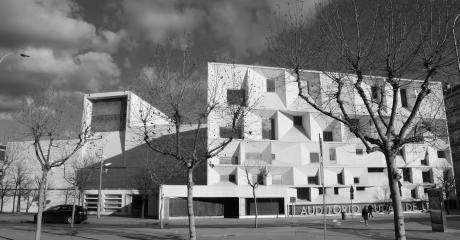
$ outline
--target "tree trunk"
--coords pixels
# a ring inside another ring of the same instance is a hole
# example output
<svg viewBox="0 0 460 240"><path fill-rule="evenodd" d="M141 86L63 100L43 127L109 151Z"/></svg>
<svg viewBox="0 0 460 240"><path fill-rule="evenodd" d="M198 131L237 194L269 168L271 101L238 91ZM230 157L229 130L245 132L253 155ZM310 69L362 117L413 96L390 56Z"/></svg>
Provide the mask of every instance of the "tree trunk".
<svg viewBox="0 0 460 240"><path fill-rule="evenodd" d="M164 215L163 211L164 205L163 190L163 187L164 186L160 185L160 192L159 190L160 198L160 208L159 217L160 225L160 229L163 229L164 228L163 213Z"/></svg>
<svg viewBox="0 0 460 240"><path fill-rule="evenodd" d="M193 169L188 167L187 172L188 181L187 186L187 202L188 210L189 230L189 239L192 240L196 240L196 235L195 222L193 204L193 184L194 186L193 179Z"/></svg>
<svg viewBox="0 0 460 240"><path fill-rule="evenodd" d="M47 182L48 169L44 168L42 170L42 175L41 180L39 186L39 195L38 204L37 223L35 236L35 240L40 240L41 236L42 221L42 217L44 208L45 198L45 190Z"/></svg>
<svg viewBox="0 0 460 240"><path fill-rule="evenodd" d="M144 219L145 218L144 213L145 208L146 196L144 195L142 195L141 211L141 219Z"/></svg>
<svg viewBox="0 0 460 240"><path fill-rule="evenodd" d="M0 199L1 200L0 203L1 204L0 209L0 213L3 213L4 197L4 194L3 191Z"/></svg>
<svg viewBox="0 0 460 240"><path fill-rule="evenodd" d="M256 193L256 189L255 187L251 188L253 189L253 197L254 201L255 213L255 218L254 227L257 228L258 228L258 215L257 202Z"/></svg>
<svg viewBox="0 0 460 240"><path fill-rule="evenodd" d="M445 201L446 214L450 214L449 209L449 193L448 192L444 193L446 194L446 203Z"/></svg>
<svg viewBox="0 0 460 240"><path fill-rule="evenodd" d="M75 212L76 205L77 193L78 190L76 186L74 189L74 195L72 207L71 222L71 228L73 231L74 226ZM73 235L73 232L72 233Z"/></svg>
<svg viewBox="0 0 460 240"><path fill-rule="evenodd" d="M11 202L13 202L12 206L12 210L11 213L14 213L15 212L16 198L16 189L13 194L13 201Z"/></svg>
<svg viewBox="0 0 460 240"><path fill-rule="evenodd" d="M16 212L20 213L21 211L21 196L22 198L21 190L19 190L17 198L17 203Z"/></svg>
<svg viewBox="0 0 460 240"><path fill-rule="evenodd" d="M389 185L391 194L392 202L394 217L394 223L395 239L400 240L406 240L405 225L404 220L403 211L399 189L398 178L399 175L394 167L395 154L389 154L385 154L386 162L387 160L388 173Z"/></svg>

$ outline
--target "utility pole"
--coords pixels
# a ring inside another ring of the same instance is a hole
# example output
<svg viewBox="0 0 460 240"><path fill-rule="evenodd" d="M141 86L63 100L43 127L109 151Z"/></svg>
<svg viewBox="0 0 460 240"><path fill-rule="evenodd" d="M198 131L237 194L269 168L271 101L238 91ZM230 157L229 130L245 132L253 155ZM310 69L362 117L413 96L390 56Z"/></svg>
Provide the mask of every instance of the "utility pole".
<svg viewBox="0 0 460 240"><path fill-rule="evenodd" d="M325 192L324 173L324 161L323 154L322 141L321 134L319 134L319 138L320 156L320 170L321 180L323 200L323 239L325 240L326 238L326 227L327 229L326 220L326 213L325 196L326 192Z"/></svg>
<svg viewBox="0 0 460 240"><path fill-rule="evenodd" d="M101 210L101 203L102 195L101 191L102 185L102 176L103 162L104 160L101 153L100 167L99 180L98 197L97 215L98 220L100 218Z"/></svg>

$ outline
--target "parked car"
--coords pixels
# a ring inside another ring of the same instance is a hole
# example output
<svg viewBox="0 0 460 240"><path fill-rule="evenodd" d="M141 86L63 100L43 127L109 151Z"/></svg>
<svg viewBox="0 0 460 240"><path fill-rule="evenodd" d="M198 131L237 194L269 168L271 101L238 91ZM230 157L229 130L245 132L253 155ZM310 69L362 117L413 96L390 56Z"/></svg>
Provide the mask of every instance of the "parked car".
<svg viewBox="0 0 460 240"><path fill-rule="evenodd" d="M43 217L43 222L61 222L70 224L71 223L72 215L72 205L56 205L58 206L53 206L44 211L43 214L42 219ZM74 222L78 224L82 222L87 219L87 210L81 206L75 206L75 211ZM34 217L34 222L37 222L37 214L35 214Z"/></svg>

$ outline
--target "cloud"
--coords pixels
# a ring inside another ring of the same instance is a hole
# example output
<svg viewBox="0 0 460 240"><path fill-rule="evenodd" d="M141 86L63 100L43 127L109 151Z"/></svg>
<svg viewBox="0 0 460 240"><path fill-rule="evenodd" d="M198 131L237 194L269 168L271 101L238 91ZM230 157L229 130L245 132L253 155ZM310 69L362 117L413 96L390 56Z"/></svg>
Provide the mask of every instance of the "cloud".
<svg viewBox="0 0 460 240"><path fill-rule="evenodd" d="M0 1L0 41L0 45L4 47L13 48L22 48L26 46L43 47L50 47L69 50L69 49L80 50L85 49L115 52L122 41L122 39L127 38L126 32L121 30L118 32L113 32L106 30L97 31L95 26L83 20L79 13L81 10L77 4L69 0L23 0L19 1Z"/></svg>
<svg viewBox="0 0 460 240"><path fill-rule="evenodd" d="M132 33L154 43L163 43L169 40L170 35L182 35L187 31L193 31L198 28L205 15L205 13L202 9L190 7L183 5L183 1L176 0L164 1L155 1L146 0L142 1L123 1L123 9L126 16L128 27Z"/></svg>
<svg viewBox="0 0 460 240"><path fill-rule="evenodd" d="M265 49L266 38L270 32L272 25L278 23L277 15L286 15L293 6L282 0L235 0L231 1L223 0L208 1L198 0L185 2L180 0L160 1L145 0L141 1L129 1L125 0L122 4L128 31L138 38L143 39L155 44L163 44L170 41L172 37L184 38L184 33L190 33L193 41L203 41L221 51L230 51L239 56L246 56L252 53L259 53ZM308 0L303 3L305 14L310 13L316 0Z"/></svg>

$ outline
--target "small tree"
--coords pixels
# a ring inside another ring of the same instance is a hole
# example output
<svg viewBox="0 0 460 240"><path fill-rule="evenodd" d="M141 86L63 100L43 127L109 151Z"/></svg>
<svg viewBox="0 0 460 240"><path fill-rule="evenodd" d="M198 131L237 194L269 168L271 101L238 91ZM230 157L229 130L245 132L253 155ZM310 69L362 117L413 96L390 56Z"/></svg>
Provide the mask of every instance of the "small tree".
<svg viewBox="0 0 460 240"><path fill-rule="evenodd" d="M186 170L187 176L187 205L189 225L189 236L192 240L196 239L195 221L193 205L193 189L194 183L193 174L195 169L203 162L219 154L232 140L231 136L207 146L205 134L205 124L210 113L215 111L224 112L228 118L222 120L227 121L233 134L241 134L241 120L247 112L248 104L234 105L220 104L218 100L217 91L220 87L218 83L212 86L205 85L200 79L200 74L203 69L196 57L192 58L190 48L178 49L171 46L159 46L156 51L153 65L144 71L143 77L144 83L140 92L143 98L149 102L154 102L161 112L155 108L145 106L139 113L139 119L142 123L141 133L145 142L153 151L169 157L182 164ZM207 95L204 91L210 87L206 100L203 98ZM165 138L159 136L170 136Z"/></svg>
<svg viewBox="0 0 460 240"><path fill-rule="evenodd" d="M163 213L164 209L164 201L161 189L163 185L178 177L184 177L186 172L186 171L181 163L172 159L159 154L147 147L141 151L144 151L144 164L145 170L135 177L134 182L134 188L138 189L141 196L142 197L141 218L144 218L145 205L149 196L158 192L160 200L159 205L160 209L158 219L159 217L160 228L163 229L164 225Z"/></svg>
<svg viewBox="0 0 460 240"><path fill-rule="evenodd" d="M448 214L450 214L449 209L449 204L450 196L454 191L456 186L455 185L455 180L452 175L451 167L447 164L444 167L443 165L440 172L436 171L434 175L436 184L438 188L441 188L443 192L443 200L445 200L445 205L447 215Z"/></svg>
<svg viewBox="0 0 460 240"><path fill-rule="evenodd" d="M3 207L6 199L4 198L9 196L14 190L14 181L12 176L13 174L13 169L14 165L19 159L19 155L21 151L16 145L10 144L5 150L4 154L5 154L3 161L0 161L0 213L3 213Z"/></svg>
<svg viewBox="0 0 460 240"><path fill-rule="evenodd" d="M12 212L20 212L21 206L21 199L23 195L25 189L29 188L32 182L32 180L30 177L30 173L26 167L23 162L18 163L14 165L13 172L13 181L14 185L13 196L13 205Z"/></svg>
<svg viewBox="0 0 460 240"><path fill-rule="evenodd" d="M84 122L79 133L69 133L77 135L75 140L64 140L58 141L57 139L66 137L64 133L73 126L68 126L68 122L73 118L72 113L65 110L71 109L71 105L62 100L54 91L48 89L40 95L25 100L22 110L18 115L18 120L24 125L27 136L32 138L35 155L41 169L41 176L39 180L39 187L37 225L35 239L40 240L42 223L42 215L45 205L45 193L49 172L54 168L60 167L80 150L86 143L90 134L90 127ZM55 154L58 150L60 154Z"/></svg>
<svg viewBox="0 0 460 240"><path fill-rule="evenodd" d="M73 199L72 206L71 227L73 230L75 219L75 208L79 194L84 190L86 185L87 185L93 171L88 168L92 166L96 163L97 159L90 155L86 155L80 159L76 159L70 163L64 164L64 178L66 182L70 184L73 190L66 190Z"/></svg>
<svg viewBox="0 0 460 240"><path fill-rule="evenodd" d="M254 228L258 228L258 213L257 202L256 189L260 186L258 185L263 185L266 178L270 172L270 168L268 163L266 161L262 160L246 160L244 167L245 174L247 181L248 185L251 187L254 203L255 217L254 224Z"/></svg>

